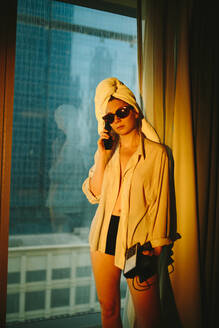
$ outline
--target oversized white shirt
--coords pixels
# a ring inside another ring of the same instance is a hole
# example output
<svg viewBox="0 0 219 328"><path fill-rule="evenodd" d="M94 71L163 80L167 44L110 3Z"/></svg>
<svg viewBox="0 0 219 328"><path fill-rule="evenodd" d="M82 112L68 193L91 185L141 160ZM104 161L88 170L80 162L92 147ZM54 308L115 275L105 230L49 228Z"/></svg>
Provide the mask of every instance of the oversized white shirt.
<svg viewBox="0 0 219 328"><path fill-rule="evenodd" d="M158 143L151 141L141 134L141 141L136 151L131 157L128 162L121 180L121 187L120 180L121 171L120 167L119 144L113 155L107 164L104 173L103 181L100 195L96 196L91 193L89 180L92 176L95 168L95 165L90 169L88 178L84 182L82 188L89 201L94 204L99 203L97 210L92 222L90 231L89 240L91 251L100 250L98 251L105 252L107 234L110 220L119 192L119 188L121 188L121 211L116 244L115 257L115 265L123 270L124 267L126 250L137 242L144 243L149 240L154 248L172 243L170 236L170 222L169 185L169 177L168 158L165 147ZM98 154L98 150L95 155L95 161Z"/></svg>

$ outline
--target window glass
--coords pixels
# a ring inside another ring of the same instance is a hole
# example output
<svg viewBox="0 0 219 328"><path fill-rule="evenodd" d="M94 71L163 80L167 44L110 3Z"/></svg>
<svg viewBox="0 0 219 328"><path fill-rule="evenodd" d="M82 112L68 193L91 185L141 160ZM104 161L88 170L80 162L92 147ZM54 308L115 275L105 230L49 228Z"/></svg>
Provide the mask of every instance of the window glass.
<svg viewBox="0 0 219 328"><path fill-rule="evenodd" d="M51 317L61 315L75 315L82 312L100 311L91 274L88 241L88 235L90 224L97 206L90 205L82 192L81 186L92 163L97 144L97 124L94 111L94 97L96 85L103 79L112 76L118 77L136 93L137 84L136 19L56 1L44 0L19 0L18 5L13 128L12 168L11 189L8 282L8 300L7 321L9 322Z"/></svg>

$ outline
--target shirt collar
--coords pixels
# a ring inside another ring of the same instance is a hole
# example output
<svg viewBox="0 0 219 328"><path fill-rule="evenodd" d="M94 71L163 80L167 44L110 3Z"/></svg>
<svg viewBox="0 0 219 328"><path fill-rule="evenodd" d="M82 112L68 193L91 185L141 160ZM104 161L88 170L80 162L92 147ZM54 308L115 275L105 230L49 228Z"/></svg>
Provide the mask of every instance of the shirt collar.
<svg viewBox="0 0 219 328"><path fill-rule="evenodd" d="M139 159L141 155L145 160L146 155L145 146L145 145L144 141L146 137L145 136L141 131L140 134L140 142L136 151L133 155L133 157ZM115 158L114 165L119 165L119 142L118 145L116 147L115 152L113 157Z"/></svg>
<svg viewBox="0 0 219 328"><path fill-rule="evenodd" d="M138 147L136 151L136 155L137 154L141 156L145 159L146 156L145 147L144 141L145 137L143 133L141 131L140 133L140 142Z"/></svg>

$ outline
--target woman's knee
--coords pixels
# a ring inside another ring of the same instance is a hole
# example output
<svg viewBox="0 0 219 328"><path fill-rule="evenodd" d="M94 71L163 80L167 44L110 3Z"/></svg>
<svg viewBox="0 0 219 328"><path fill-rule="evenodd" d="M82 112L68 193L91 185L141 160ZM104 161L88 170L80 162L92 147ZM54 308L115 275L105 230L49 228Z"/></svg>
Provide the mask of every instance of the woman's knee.
<svg viewBox="0 0 219 328"><path fill-rule="evenodd" d="M99 303L100 301L101 311L103 316L108 319L111 318L115 318L119 316L120 316L120 303L116 302L115 300L110 302L109 301L101 300L100 298Z"/></svg>

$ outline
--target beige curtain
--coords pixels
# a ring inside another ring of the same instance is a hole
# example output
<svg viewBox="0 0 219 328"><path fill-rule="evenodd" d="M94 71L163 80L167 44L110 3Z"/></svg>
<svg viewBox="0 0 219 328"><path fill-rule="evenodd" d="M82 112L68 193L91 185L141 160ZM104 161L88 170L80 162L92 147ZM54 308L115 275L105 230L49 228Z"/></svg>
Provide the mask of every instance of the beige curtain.
<svg viewBox="0 0 219 328"><path fill-rule="evenodd" d="M204 322L203 327L213 328L218 320L218 305L219 283L218 277L219 267L219 196L218 190L219 186L219 92L219 25L217 5L214 0L210 0L207 5L205 0L194 0L193 11L190 28L190 58L193 122L194 135L197 188L198 194L199 233L200 245L201 273L202 277L201 281L202 291Z"/></svg>
<svg viewBox="0 0 219 328"><path fill-rule="evenodd" d="M139 84L143 107L147 118L156 130L161 140L172 152L174 163L174 173L175 195L177 218L177 231L181 237L175 242L173 247L174 271L170 276L174 296L182 327L189 328L201 327L200 289L198 241L198 233L195 178L193 138L190 96L190 86L188 60L188 42L187 38L190 15L190 8L193 1L147 0L138 1L138 41L139 75Z"/></svg>

